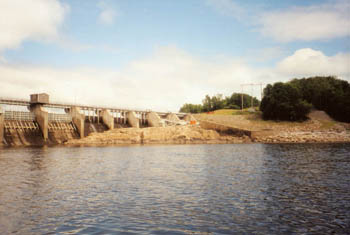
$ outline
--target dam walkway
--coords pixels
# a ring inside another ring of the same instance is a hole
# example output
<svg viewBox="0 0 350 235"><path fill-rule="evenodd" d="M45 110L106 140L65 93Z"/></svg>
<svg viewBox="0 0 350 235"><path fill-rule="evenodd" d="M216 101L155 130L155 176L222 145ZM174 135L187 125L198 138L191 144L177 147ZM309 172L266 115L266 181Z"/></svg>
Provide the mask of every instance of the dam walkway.
<svg viewBox="0 0 350 235"><path fill-rule="evenodd" d="M39 94L31 94L29 100L18 99L0 98L0 144L10 145L36 145L61 143L73 138L83 138L93 132L102 132L109 129L132 127L136 128L149 127L158 127L168 125L183 125L195 120L193 116L184 113L157 112L150 110L143 110L98 106L94 106L53 102L49 102L49 95L45 93Z"/></svg>

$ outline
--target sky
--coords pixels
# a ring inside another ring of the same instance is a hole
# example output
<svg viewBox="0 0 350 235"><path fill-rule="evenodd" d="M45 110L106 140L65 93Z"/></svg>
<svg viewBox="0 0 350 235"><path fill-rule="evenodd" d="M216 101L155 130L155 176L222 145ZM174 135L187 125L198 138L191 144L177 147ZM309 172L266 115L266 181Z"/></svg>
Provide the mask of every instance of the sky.
<svg viewBox="0 0 350 235"><path fill-rule="evenodd" d="M0 0L0 97L28 99L30 94L46 92L53 101L126 108L145 109L177 112L184 103L200 104L205 95L221 94L228 96L235 92L241 92L241 84L271 84L280 81L285 82L295 78L331 75L350 82L350 0L342 0L169 0ZM260 86L243 86L243 92L255 95L260 99Z"/></svg>

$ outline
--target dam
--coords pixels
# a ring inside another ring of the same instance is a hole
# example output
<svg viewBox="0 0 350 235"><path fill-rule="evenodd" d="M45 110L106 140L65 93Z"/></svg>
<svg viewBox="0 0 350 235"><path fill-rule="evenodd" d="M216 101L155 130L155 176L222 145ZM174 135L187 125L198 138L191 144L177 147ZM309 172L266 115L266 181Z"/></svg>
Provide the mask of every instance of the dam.
<svg viewBox="0 0 350 235"><path fill-rule="evenodd" d="M53 103L49 101L49 95L45 93L39 94L32 94L28 100L0 98L0 145L9 146L37 146L58 144L63 143L71 139L76 139L83 138L94 132L102 132L117 128L126 128L131 127L135 128L154 127L160 127L170 125L182 125L195 123L194 117L189 114L180 113L158 112L147 110L137 110L98 106L79 105L66 103Z"/></svg>

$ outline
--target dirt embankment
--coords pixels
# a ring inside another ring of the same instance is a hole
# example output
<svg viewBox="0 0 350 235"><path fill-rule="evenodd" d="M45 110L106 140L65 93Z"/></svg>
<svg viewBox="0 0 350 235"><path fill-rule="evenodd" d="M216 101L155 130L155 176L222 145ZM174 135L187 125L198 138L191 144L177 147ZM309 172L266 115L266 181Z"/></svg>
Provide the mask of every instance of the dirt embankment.
<svg viewBox="0 0 350 235"><path fill-rule="evenodd" d="M250 131L251 135L252 141L256 142L271 143L300 143L311 142L315 143L338 142L350 142L350 124L337 122L332 119L323 111L312 111L309 115L309 120L302 122L286 122L264 121L259 114L239 115L217 115L199 114L194 116L200 121L208 121L232 127Z"/></svg>
<svg viewBox="0 0 350 235"><path fill-rule="evenodd" d="M207 143L239 143L250 142L250 138L246 136L236 136L221 134L214 130L206 130L197 125L187 125L185 126L152 127L144 128L127 128L115 129L100 133L93 133L83 139L76 139L68 141L66 144L73 145L102 145L125 144L184 144Z"/></svg>
<svg viewBox="0 0 350 235"><path fill-rule="evenodd" d="M311 112L309 120L302 122L284 122L264 121L258 114L240 115L215 115L201 114L195 116L201 125L196 125L138 128L122 128L106 131L102 133L92 133L84 139L74 139L70 140L65 144L72 145L104 145L127 144L184 144L207 143L249 143L253 142L268 143L303 143L308 142L315 143L338 142L350 142L350 124L336 122L330 118L324 112L318 111Z"/></svg>

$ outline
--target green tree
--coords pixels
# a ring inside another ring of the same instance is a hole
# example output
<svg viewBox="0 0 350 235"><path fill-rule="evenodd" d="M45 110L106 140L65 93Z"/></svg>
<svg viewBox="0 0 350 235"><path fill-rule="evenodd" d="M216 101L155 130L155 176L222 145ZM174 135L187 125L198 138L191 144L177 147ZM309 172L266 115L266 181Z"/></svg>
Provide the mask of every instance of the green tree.
<svg viewBox="0 0 350 235"><path fill-rule="evenodd" d="M223 109L225 105L224 102L223 96L222 94L218 94L218 95L212 97L211 100L212 105L212 109L211 111L222 109Z"/></svg>
<svg viewBox="0 0 350 235"><path fill-rule="evenodd" d="M284 120L296 121L299 120L305 120L307 114L311 109L312 105L302 99L302 96L297 87L296 87L291 84L287 84L279 82L274 84L273 86L269 85L264 90L264 97L261 103L260 109L263 113L263 119Z"/></svg>
<svg viewBox="0 0 350 235"><path fill-rule="evenodd" d="M206 95L202 102L203 104L203 111L205 112L212 111L213 105L212 106L212 101L209 95Z"/></svg>
<svg viewBox="0 0 350 235"><path fill-rule="evenodd" d="M218 94L214 96L210 97L209 95L206 95L204 99L202 101L202 105L190 104L185 104L180 108L180 112L192 113L205 112L214 111L220 109L241 109L241 103L242 105L241 98L241 94L239 93L233 93L232 95L228 97L224 97L222 94ZM253 98L253 106L255 106L256 107L260 105L260 101L255 97L245 94L243 94L244 107L246 108L251 106L251 101Z"/></svg>
<svg viewBox="0 0 350 235"><path fill-rule="evenodd" d="M194 104L185 104L180 108L180 112L187 113L198 113L202 112L203 107L201 106L203 105L197 104L198 105Z"/></svg>
<svg viewBox="0 0 350 235"><path fill-rule="evenodd" d="M349 82L342 80L336 78L331 76L325 77L321 77L316 77L307 78L299 79L293 79L290 83L297 87L302 94L304 100L308 101L310 103L317 109L327 112L330 116L339 121L350 122L350 86Z"/></svg>
<svg viewBox="0 0 350 235"><path fill-rule="evenodd" d="M230 97L226 97L226 106L227 108L232 107L238 107L238 109L241 109L242 107L242 94L240 93L233 93ZM253 106L256 107L260 105L260 103L258 99L247 94L243 94L243 104L244 108L251 107L251 100L253 97Z"/></svg>

